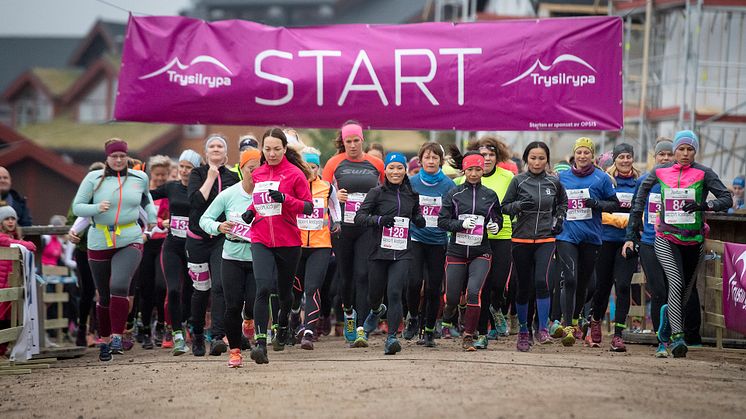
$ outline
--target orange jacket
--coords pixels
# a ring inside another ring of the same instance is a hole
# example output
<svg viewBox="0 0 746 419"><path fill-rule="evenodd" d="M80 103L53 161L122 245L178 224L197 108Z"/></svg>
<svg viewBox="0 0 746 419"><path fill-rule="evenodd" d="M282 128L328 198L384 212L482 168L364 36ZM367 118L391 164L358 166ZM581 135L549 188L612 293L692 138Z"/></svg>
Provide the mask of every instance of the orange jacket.
<svg viewBox="0 0 746 419"><path fill-rule="evenodd" d="M339 215L339 205L336 199L336 195L330 183L318 177L314 180L309 182L309 185L314 203L314 215L310 216L299 215L297 220L300 230L300 235L302 243L302 247L313 248L331 248L331 239L329 215L330 211L336 211L333 220L338 221ZM311 229L307 230L302 227L304 220L318 219L319 213L323 214L323 224L320 229Z"/></svg>

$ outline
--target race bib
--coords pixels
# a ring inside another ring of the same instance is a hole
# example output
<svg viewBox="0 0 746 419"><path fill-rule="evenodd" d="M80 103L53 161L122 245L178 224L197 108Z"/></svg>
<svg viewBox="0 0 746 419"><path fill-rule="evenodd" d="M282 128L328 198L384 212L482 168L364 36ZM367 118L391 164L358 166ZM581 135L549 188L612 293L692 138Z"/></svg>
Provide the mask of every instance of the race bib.
<svg viewBox="0 0 746 419"><path fill-rule="evenodd" d="M588 188L583 189L569 189L566 191L568 199L568 207L566 219L570 221L587 220L592 218L592 209L585 207L584 200L591 197Z"/></svg>
<svg viewBox="0 0 746 419"><path fill-rule="evenodd" d="M344 223L353 224L355 216L365 198L367 194L365 193L352 193L348 195L348 200L345 202L343 219Z"/></svg>
<svg viewBox="0 0 746 419"><path fill-rule="evenodd" d="M648 224L656 225L657 218L658 214L661 210L661 194L657 193L649 193L648 212Z"/></svg>
<svg viewBox="0 0 746 419"><path fill-rule="evenodd" d="M172 216L170 220L170 229L172 236L182 238L187 238L187 232L189 221L188 217L178 216Z"/></svg>
<svg viewBox="0 0 746 419"><path fill-rule="evenodd" d="M409 233L409 218L403 217L394 217L394 227L384 227L382 231L382 235L380 247L385 249L396 250L406 250L407 246L407 241Z"/></svg>
<svg viewBox="0 0 746 419"><path fill-rule="evenodd" d="M279 181L266 181L257 183L254 188L253 197L254 206L259 215L266 217L280 215L282 211L282 204L274 201L269 195L269 189L278 190L280 183Z"/></svg>
<svg viewBox="0 0 746 419"><path fill-rule="evenodd" d="M476 217L476 224L474 228L468 230L464 229L456 232L455 239L456 244L468 246L477 246L482 243L484 232L484 223L485 219L482 215L465 214L461 214L458 219L461 221L469 217Z"/></svg>
<svg viewBox="0 0 746 419"><path fill-rule="evenodd" d="M297 222L298 228L302 230L313 231L323 230L324 224L324 198L313 198L313 213L309 215L302 214L297 216Z"/></svg>
<svg viewBox="0 0 746 419"><path fill-rule="evenodd" d="M620 208L628 209L632 207L632 202L634 194L633 193L617 192L616 195L618 200L620 204Z"/></svg>
<svg viewBox="0 0 746 419"><path fill-rule="evenodd" d="M250 225L248 225L242 220L241 213L233 211L229 211L227 215L227 220L235 223L234 227L226 234L226 238L233 240L239 240L250 241L249 234L250 229Z"/></svg>
<svg viewBox="0 0 746 419"><path fill-rule="evenodd" d="M435 197L420 195L419 198L419 202L421 213L425 219L426 223L426 227L437 227L437 222L438 218L442 205L442 197Z"/></svg>
<svg viewBox="0 0 746 419"><path fill-rule="evenodd" d="M688 203L695 202L695 189L689 188L670 188L665 190L664 199L665 212L664 213L664 221L668 224L691 224L695 222L696 218L694 213L689 213L683 210L683 207Z"/></svg>

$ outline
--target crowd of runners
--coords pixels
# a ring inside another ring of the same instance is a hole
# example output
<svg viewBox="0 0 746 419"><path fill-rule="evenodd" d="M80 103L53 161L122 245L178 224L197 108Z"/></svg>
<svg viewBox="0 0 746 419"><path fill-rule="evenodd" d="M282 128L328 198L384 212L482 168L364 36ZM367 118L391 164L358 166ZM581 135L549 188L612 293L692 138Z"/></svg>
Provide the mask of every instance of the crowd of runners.
<svg viewBox="0 0 746 419"><path fill-rule="evenodd" d="M602 346L602 324L614 288L613 334L608 343L611 351L626 351L621 331L627 329L632 277L640 263L647 279L659 344L656 357L685 357L688 344L700 343L685 332L699 322L699 303L692 309L695 273L703 252L705 211L725 211L733 206L732 195L712 170L695 162L699 144L695 132L679 131L673 139L659 138L655 147L655 167L644 175L634 167L635 151L628 143L617 144L610 155L597 156L593 140L579 137L568 151L570 158L552 166L549 146L539 141L529 143L517 165L501 138L486 136L473 141L462 150L432 142L422 144L415 159L396 151L368 150L362 125L350 120L342 126L335 141L337 153L323 164L319 151L300 142L295 131L271 128L258 138L244 136L239 139L240 162L228 165L229 139L221 135L208 135L202 151L184 150L176 160L156 155L144 163L129 157L126 141L114 138L105 143L105 163L94 166L82 182L72 204L70 240L78 245L75 256L81 286L77 338L78 346L98 345L100 361L108 361L139 343L144 349L167 348L175 355L218 356L228 351L230 367L241 367L245 350L256 363L269 363L269 351L283 351L288 344L313 351L315 341L334 332L351 348L367 347L371 339L382 339L387 356L402 351L401 338L431 349L439 339L459 339L465 352L486 349L490 341L516 335L516 350L524 352L543 344Z"/></svg>

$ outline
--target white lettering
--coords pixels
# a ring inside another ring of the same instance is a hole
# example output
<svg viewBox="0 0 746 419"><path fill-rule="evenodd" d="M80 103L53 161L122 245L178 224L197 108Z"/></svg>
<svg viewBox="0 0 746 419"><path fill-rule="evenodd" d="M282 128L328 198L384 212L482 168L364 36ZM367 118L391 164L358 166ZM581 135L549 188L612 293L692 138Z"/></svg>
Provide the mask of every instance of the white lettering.
<svg viewBox="0 0 746 419"><path fill-rule="evenodd" d="M482 54L482 48L440 48L439 53L443 55L457 55L458 59L458 105L464 105L464 55L470 54Z"/></svg>
<svg viewBox="0 0 746 419"><path fill-rule="evenodd" d="M376 91L378 94L384 106L388 106L388 102L378 78L375 72L368 56L365 50L360 50L355 62L346 82L342 93L338 101L338 106L343 106L349 92L352 91ZM364 63L367 70L372 80L372 84L357 85L353 83L359 69L361 63Z"/></svg>
<svg viewBox="0 0 746 419"><path fill-rule="evenodd" d="M432 105L440 105L425 85L425 83L432 81L436 73L437 64L434 53L428 49L395 49L395 78L396 82L395 89L395 102L397 106L401 105L401 85L405 83L414 83L425 95ZM430 64L429 73L425 76L401 76L402 69L401 60L401 56L414 56L416 55L424 55L428 57Z"/></svg>
<svg viewBox="0 0 746 419"><path fill-rule="evenodd" d="M342 51L329 50L305 50L297 52L299 57L316 57L317 86L317 106L323 106L323 61L324 57L339 57L342 55Z"/></svg>
<svg viewBox="0 0 746 419"><path fill-rule="evenodd" d="M564 73L560 73L556 75L548 76L550 75L541 75L533 72L530 76L534 85L543 85L548 88L558 85L571 85L575 87L581 87L588 84L596 84L596 79L594 75L573 75Z"/></svg>
<svg viewBox="0 0 746 419"><path fill-rule="evenodd" d="M285 59L292 60L293 58L292 54L287 52L276 50L264 50L256 56L254 69L255 73L258 77L284 85L287 87L287 94L281 98L277 99L267 99L256 97L255 98L256 103L269 106L278 106L283 105L291 101L293 97L293 81L287 78L268 73L262 70L262 62L265 58L274 56Z"/></svg>

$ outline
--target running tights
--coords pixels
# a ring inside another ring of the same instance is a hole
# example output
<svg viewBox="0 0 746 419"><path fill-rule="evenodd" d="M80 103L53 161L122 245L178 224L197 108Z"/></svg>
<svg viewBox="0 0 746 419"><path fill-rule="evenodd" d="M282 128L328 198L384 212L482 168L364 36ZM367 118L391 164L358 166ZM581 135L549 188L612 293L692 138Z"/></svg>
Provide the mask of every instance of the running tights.
<svg viewBox="0 0 746 419"><path fill-rule="evenodd" d="M187 260L185 248L185 239L177 238L170 236L166 238L163 246L161 256L161 266L167 285L167 302L170 320L174 331L181 331L183 322L190 317L193 288L187 274Z"/></svg>
<svg viewBox="0 0 746 419"><path fill-rule="evenodd" d="M79 281L80 294L78 312L78 326L87 326L88 321L88 317L91 312L95 296L95 286L89 264L87 252L76 248L74 251L74 256L77 266L76 270ZM93 327L87 329L92 332Z"/></svg>
<svg viewBox="0 0 746 419"><path fill-rule="evenodd" d="M550 290L552 267L554 263L555 243L548 242L546 243L513 243L512 253L517 275L517 286L516 305L519 324L528 326L529 301L534 292L537 303L536 307L538 314L538 330L546 329L550 306Z"/></svg>
<svg viewBox="0 0 746 419"><path fill-rule="evenodd" d="M673 335L684 333L684 309L688 301L695 282L695 276L698 265L703 255L703 247L701 243L694 245L681 245L673 243L661 237L655 237L655 250L666 277L669 286L668 301L668 315L671 326L671 331Z"/></svg>
<svg viewBox="0 0 746 419"><path fill-rule="evenodd" d="M254 309L256 340L266 339L269 319L269 301L270 295L276 287L279 300L278 324L280 328L287 327L293 299L292 289L297 266L300 258L301 247L277 247L271 248L256 242L251 244L254 274L257 288ZM274 275L276 271L277 279L276 284Z"/></svg>
<svg viewBox="0 0 746 419"><path fill-rule="evenodd" d="M122 248L97 251L92 249L88 251L89 266L99 295L99 300L97 304L98 329L100 337L107 337L113 334L120 335L124 333L126 321L129 311L129 302L127 298L130 283L142 257L142 244L135 243Z"/></svg>
<svg viewBox="0 0 746 419"><path fill-rule="evenodd" d="M454 323L458 314L458 306L462 295L465 289L467 305L464 324L466 335L474 336L480 313L482 287L490 270L492 255L484 254L473 259L469 259L450 256L446 256L445 280L446 284L445 295L445 306L443 318L446 323Z"/></svg>
<svg viewBox="0 0 746 419"><path fill-rule="evenodd" d="M143 254L138 273L140 286L139 290L140 294L140 310L144 327L149 330L151 326L151 319L154 306L156 307L158 314L158 321L162 323L164 320L164 303L166 291L166 286L162 271L159 266L159 260L162 247L165 239L148 240L143 247Z"/></svg>
<svg viewBox="0 0 746 419"><path fill-rule="evenodd" d="M256 283L254 277L252 262L223 259L221 272L226 308L224 322L225 331L231 349L240 348L242 341L242 312L245 304L248 310L253 310L254 303L256 292Z"/></svg>
<svg viewBox="0 0 746 419"><path fill-rule="evenodd" d="M565 325L572 325L579 317L586 299L587 287L593 273L600 245L585 243L576 244L563 241L556 241L559 262L561 266L561 278L563 291L562 306L563 321Z"/></svg>
<svg viewBox="0 0 746 419"><path fill-rule="evenodd" d="M199 240L188 237L186 241L186 252L189 264L195 269L202 269L209 273L209 278L206 286L196 286L197 282L193 281L194 288L191 300L191 325L195 334L204 334L205 318L210 299L212 295L211 310L211 334L213 338L221 339L225 335L224 328L225 299L223 291L221 270L222 250L224 237Z"/></svg>
<svg viewBox="0 0 746 419"><path fill-rule="evenodd" d="M480 309L480 315L478 327L480 334L486 334L489 322L492 317L490 310L490 305L497 310L501 310L506 314L508 311L507 296L508 292L507 288L510 281L513 267L513 261L511 255L512 243L510 239L490 239L489 242L492 252L492 261L489 274L483 288L482 293L487 296L487 303L483 304Z"/></svg>
<svg viewBox="0 0 746 419"><path fill-rule="evenodd" d="M325 281L331 253L331 248L302 248L300 260L297 271L297 277L301 283L301 289L305 295L305 330L316 333L316 327L321 314L321 292ZM294 308L299 308L300 302L299 294L295 294L296 300L294 303Z"/></svg>
<svg viewBox="0 0 746 419"><path fill-rule="evenodd" d="M595 271L596 275L596 281L595 292L593 296L592 311L593 319L598 321L602 320L606 312L612 286L614 287L616 300L615 319L615 335L619 336L626 327L626 320L630 306L630 290L632 277L637 268L638 260L637 256L627 259L620 253L625 242L614 242L604 241L600 249Z"/></svg>
<svg viewBox="0 0 746 419"><path fill-rule="evenodd" d="M416 319L421 311L425 318L423 324L429 331L434 329L441 299L446 247L445 245L435 245L412 241L411 246L413 257L410 267L410 274L407 286L407 294L406 298L410 316ZM423 278L425 282L425 290L424 307L419 307Z"/></svg>
<svg viewBox="0 0 746 419"><path fill-rule="evenodd" d="M355 226L342 226L341 233L334 243L334 247L342 282L342 301L344 309L349 312L353 307L358 311L357 325L361 326L369 309L368 304L368 258L372 244L371 232L367 229Z"/></svg>
<svg viewBox="0 0 746 419"><path fill-rule="evenodd" d="M392 337L396 335L403 316L402 295L406 285L411 261L409 260L370 260L369 283L369 304L372 310L377 310L383 302L385 293L387 297L388 305L386 316L388 325L388 335Z"/></svg>

